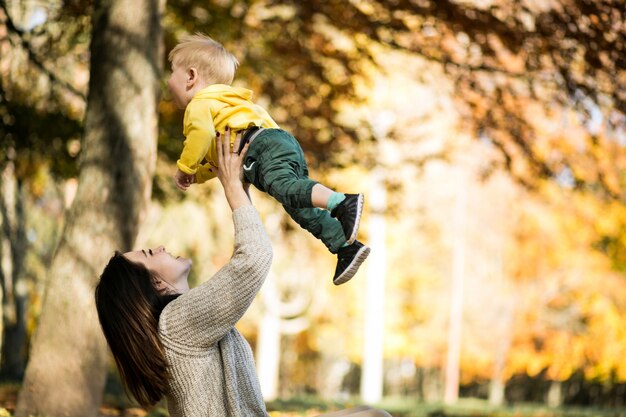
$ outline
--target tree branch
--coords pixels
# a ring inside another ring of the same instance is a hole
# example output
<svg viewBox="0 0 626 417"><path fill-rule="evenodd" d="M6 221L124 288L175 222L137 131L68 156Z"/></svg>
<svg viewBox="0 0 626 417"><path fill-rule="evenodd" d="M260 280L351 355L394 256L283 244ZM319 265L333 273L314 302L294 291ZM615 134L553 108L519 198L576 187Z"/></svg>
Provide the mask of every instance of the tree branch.
<svg viewBox="0 0 626 417"><path fill-rule="evenodd" d="M86 95L68 82L62 79L51 70L45 66L42 60L37 55L30 44L25 38L25 33L15 25L10 15L6 6L6 0L0 0L0 8L4 13L6 20L4 22L9 32L13 33L20 39L19 44L27 53L29 60L47 76L51 82L58 84L82 100L86 102ZM7 37L10 43L15 46L15 44L9 35Z"/></svg>

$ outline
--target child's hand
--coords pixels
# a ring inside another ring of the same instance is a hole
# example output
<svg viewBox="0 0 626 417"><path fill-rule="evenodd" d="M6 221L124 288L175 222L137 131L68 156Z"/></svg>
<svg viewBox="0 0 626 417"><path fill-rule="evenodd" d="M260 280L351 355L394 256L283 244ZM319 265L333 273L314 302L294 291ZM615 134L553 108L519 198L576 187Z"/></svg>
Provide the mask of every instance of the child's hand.
<svg viewBox="0 0 626 417"><path fill-rule="evenodd" d="M186 174L179 169L178 168L174 178L175 179L175 183L178 188L183 191L186 191L189 186L193 183L195 183L195 175Z"/></svg>

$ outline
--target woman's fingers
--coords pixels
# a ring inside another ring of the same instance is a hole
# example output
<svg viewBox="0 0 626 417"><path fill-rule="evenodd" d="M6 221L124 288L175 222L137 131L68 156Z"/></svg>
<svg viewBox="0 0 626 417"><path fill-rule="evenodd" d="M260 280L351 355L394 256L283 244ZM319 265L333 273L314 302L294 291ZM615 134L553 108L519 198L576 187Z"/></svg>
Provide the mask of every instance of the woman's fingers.
<svg viewBox="0 0 626 417"><path fill-rule="evenodd" d="M235 138L231 152L236 153L241 143L242 137L241 131L239 132L238 132Z"/></svg>
<svg viewBox="0 0 626 417"><path fill-rule="evenodd" d="M230 144L231 130L227 127L226 126L224 136L224 140L222 146L222 151L224 156L228 155L230 152Z"/></svg>
<svg viewBox="0 0 626 417"><path fill-rule="evenodd" d="M236 176L239 177L239 174L242 169L243 156L246 154L244 149L241 156L231 149L230 140L232 133L232 129L226 128L224 134L216 134L216 146L218 167L217 171L218 177L225 179ZM241 141L241 134L238 133L235 139L235 146L238 146ZM247 150L247 147L243 148Z"/></svg>
<svg viewBox="0 0 626 417"><path fill-rule="evenodd" d="M248 150L250 143L249 141L248 143L246 143L241 152L239 155L242 159L243 161ZM238 135L238 139L239 137L241 135Z"/></svg>
<svg viewBox="0 0 626 417"><path fill-rule="evenodd" d="M219 133L217 133L216 138L216 150L218 162L218 166L220 166L221 165L223 160L222 147L223 138L222 137Z"/></svg>
<svg viewBox="0 0 626 417"><path fill-rule="evenodd" d="M216 170L219 177L226 178L237 176L239 179L241 176L243 161L249 146L247 143L243 148L241 153L237 154L237 150L240 145L243 136L238 132L235 139L233 147L230 146L230 139L233 131L229 128L226 128L224 134L220 134L216 135L216 143L218 162L218 169Z"/></svg>
<svg viewBox="0 0 626 417"><path fill-rule="evenodd" d="M210 171L215 172L224 189L227 201L233 210L245 204L251 204L243 187L242 181L240 177L242 169L243 154L245 156L245 149L240 157L236 152L236 147L234 153L231 149L230 140L232 132L230 128L226 128L223 134L216 135L216 147L218 162L218 167ZM235 139L235 146L239 146L241 139L241 135L237 135Z"/></svg>

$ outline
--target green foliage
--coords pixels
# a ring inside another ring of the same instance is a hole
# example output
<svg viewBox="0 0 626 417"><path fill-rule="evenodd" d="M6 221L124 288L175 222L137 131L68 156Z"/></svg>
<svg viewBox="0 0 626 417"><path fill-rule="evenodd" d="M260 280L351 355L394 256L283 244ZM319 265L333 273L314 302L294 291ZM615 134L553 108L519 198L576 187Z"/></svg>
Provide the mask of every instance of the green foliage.
<svg viewBox="0 0 626 417"><path fill-rule="evenodd" d="M615 198L622 196L623 180L616 179L624 162L611 152L612 144L604 136L616 135L626 122L624 97L619 88L624 71L624 10L619 0L596 1L568 0L560 6L499 2L486 6L478 2L386 0L354 2L336 1L314 2L255 0L234 1L169 0L165 17L165 52L169 51L181 34L202 31L222 41L242 62L237 82L252 88L280 124L295 133L303 145L313 166L328 167L363 160L363 155L371 145L371 127L365 117L356 125L341 124L336 117L342 104L363 102L369 98L361 86L371 82L372 71L382 65L377 45L400 50L440 66L454 84L459 110L468 112L467 126L502 152L503 164L524 184L535 187L537 178L558 178L570 174L575 187ZM50 8L48 22L27 32L8 18L7 8L3 7L11 46L25 51L31 66L47 76L55 87L79 97L84 88L73 81L72 71L85 62L92 2L63 1L60 8ZM566 109L591 129L582 152L553 142L537 123L537 116L524 110L533 103L557 118ZM165 105L161 106L161 154L172 161L180 147L180 114ZM587 173L590 164L595 164L593 176ZM544 153L545 145L552 147L553 152ZM52 115L65 113L61 109L51 111ZM425 74L414 74L415 79L423 79ZM39 132L42 128L33 125L31 131ZM336 157L348 154L351 159Z"/></svg>
<svg viewBox="0 0 626 417"><path fill-rule="evenodd" d="M0 90L0 115L4 122L0 127L0 160L2 164L8 159L13 159L17 162L16 170L19 178L35 178L38 170L42 164L49 166L50 171L58 178L76 177L78 171L76 160L80 146L79 139L82 133L82 123L61 110L47 110L43 111L15 100L8 100L6 92Z"/></svg>
<svg viewBox="0 0 626 417"><path fill-rule="evenodd" d="M621 170L612 168L611 143L601 136L617 134L626 122L624 115L625 99L619 87L625 69L624 16L623 2L614 0L592 1L569 0L558 6L499 1L486 6L477 2L388 0L352 2L338 1L313 2L256 0L203 2L188 0L170 2L166 23L169 34L165 45L169 48L181 32L204 31L223 41L242 61L239 78L269 100L269 106L279 123L295 132L316 165L334 164L337 153L350 152L357 159L360 137L354 129L338 124L335 119L340 102L366 99L358 89L359 84L369 79L371 65L378 66L381 61L373 46L382 45L404 51L441 66L454 83L459 108L467 110L467 125L479 136L488 139L502 153L504 165L524 184L535 187L537 178L556 178L564 173L573 175L574 186L617 198L621 197L624 184L614 180ZM602 116L600 132L593 127L585 155L546 140L535 116L524 109L534 102L548 113L568 108L587 126L598 123L598 115ZM590 162L599 165L596 175L590 176L583 172ZM556 151L546 154L541 150L548 142Z"/></svg>
<svg viewBox="0 0 626 417"><path fill-rule="evenodd" d="M84 94L79 90L85 87L74 81L85 74L84 64L89 30L88 8L85 2L81 8L68 1L67 7L47 10L51 15L47 21L36 28L21 29L29 17L28 8L16 16L10 14L18 9L1 2L0 19L8 33L0 42L0 48L8 52L0 62L6 62L0 74L0 116L3 122L0 126L0 165L10 159L16 162L16 174L21 181L36 178L40 170L48 170L57 178L68 178L77 176L77 157L80 151L80 139L82 135L82 113L80 109L84 102ZM6 60L11 60L11 65L7 67Z"/></svg>
<svg viewBox="0 0 626 417"><path fill-rule="evenodd" d="M600 251L606 254L611 259L614 269L623 273L626 273L626 246L624 237L620 235L621 236L602 236L598 242L594 246Z"/></svg>

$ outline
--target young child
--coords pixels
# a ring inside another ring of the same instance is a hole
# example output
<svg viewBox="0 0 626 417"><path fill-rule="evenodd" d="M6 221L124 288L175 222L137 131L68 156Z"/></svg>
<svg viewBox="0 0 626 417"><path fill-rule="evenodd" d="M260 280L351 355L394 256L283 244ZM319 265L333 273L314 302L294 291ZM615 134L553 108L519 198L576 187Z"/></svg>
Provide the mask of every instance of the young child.
<svg viewBox="0 0 626 417"><path fill-rule="evenodd" d="M241 131L243 135L239 149L232 152L240 152L245 144L250 143L243 166L245 180L260 190L269 194L282 203L287 213L301 226L323 242L331 253L337 254L338 260L333 280L334 284L339 285L351 279L368 255L371 249L356 240L364 199L363 194L344 194L336 192L308 177L308 170L301 147L293 136L280 128L263 108L251 101L253 91L231 86L238 62L221 44L202 34L197 34L183 39L169 54L172 70L168 85L176 105L185 110L183 132L185 138L183 151L177 163L176 184L184 192L191 183L202 183L215 177L217 164L216 137L231 128L231 147L237 132Z"/></svg>

